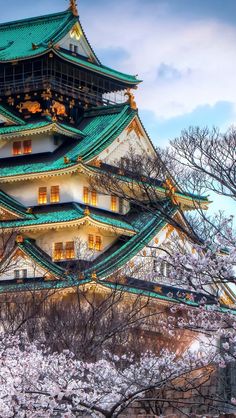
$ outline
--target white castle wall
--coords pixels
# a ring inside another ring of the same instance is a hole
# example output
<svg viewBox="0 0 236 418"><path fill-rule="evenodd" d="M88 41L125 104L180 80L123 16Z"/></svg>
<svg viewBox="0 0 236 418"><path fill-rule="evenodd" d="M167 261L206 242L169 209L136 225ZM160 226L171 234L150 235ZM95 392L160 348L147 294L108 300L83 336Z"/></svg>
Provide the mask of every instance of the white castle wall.
<svg viewBox="0 0 236 418"><path fill-rule="evenodd" d="M49 178L44 178L36 180L29 180L13 183L6 183L1 185L1 189L26 206L29 207L38 205L38 191L39 187L47 187L48 191L48 203L50 203L50 187L59 185L60 189L60 203L72 202L83 203L83 188L86 187L91 188L88 179L83 174L73 174L71 175L57 176ZM97 207L102 209L111 210L111 197L107 195L98 194L97 199ZM124 212L127 212L128 208L127 203L124 207ZM119 211L119 206L117 202L117 208Z"/></svg>
<svg viewBox="0 0 236 418"><path fill-rule="evenodd" d="M40 277L44 277L46 272L37 265L32 260L24 258L20 255L18 257L13 260L9 262L5 269L4 268L2 269L3 273L0 276L0 281L6 280L10 280L14 279L14 270L19 270L26 269L27 271L27 277L34 278Z"/></svg>
<svg viewBox="0 0 236 418"><path fill-rule="evenodd" d="M43 134L45 135L37 135L32 137L30 136L23 137L19 139L11 139L6 141L2 141L0 145L0 158L3 158L12 157L12 152L13 142L17 141L32 140L32 153L30 154L35 154L45 152L53 152L58 146L59 145L55 145L53 136L47 135ZM18 159L22 157L20 156L15 156L14 158Z"/></svg>
<svg viewBox="0 0 236 418"><path fill-rule="evenodd" d="M54 244L60 242L74 241L78 258L89 260L94 259L109 248L116 240L118 236L113 231L109 231L96 228L86 225L77 226L79 228L64 228L56 230L49 229L47 232L35 232L27 233L27 237L28 236L36 240L37 245L44 251L51 256L53 252ZM94 236L99 235L102 237L102 251L96 251L88 249L88 234L93 234Z"/></svg>

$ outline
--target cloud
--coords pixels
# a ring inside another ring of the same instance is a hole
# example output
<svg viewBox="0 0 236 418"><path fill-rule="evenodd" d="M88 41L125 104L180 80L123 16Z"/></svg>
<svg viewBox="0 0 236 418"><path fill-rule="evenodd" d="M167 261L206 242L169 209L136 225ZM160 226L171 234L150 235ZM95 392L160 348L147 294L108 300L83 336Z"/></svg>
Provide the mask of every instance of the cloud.
<svg viewBox="0 0 236 418"><path fill-rule="evenodd" d="M133 0L127 1L121 0L113 4L111 8L105 7L105 3L99 2L98 6L94 5L82 11L84 26L92 44L97 50L101 45L106 51L119 50L126 51L127 55L123 54L122 59L116 61L116 68L122 71L139 75L144 81L136 94L139 106L142 110L153 111L158 118L166 119L183 115L194 111L197 107L206 105L213 106L220 101L229 102L236 105L235 89L236 85L236 52L235 48L236 34L236 28L218 20L209 19L187 19L182 16L172 14L166 3L153 2L145 6L143 2Z"/></svg>

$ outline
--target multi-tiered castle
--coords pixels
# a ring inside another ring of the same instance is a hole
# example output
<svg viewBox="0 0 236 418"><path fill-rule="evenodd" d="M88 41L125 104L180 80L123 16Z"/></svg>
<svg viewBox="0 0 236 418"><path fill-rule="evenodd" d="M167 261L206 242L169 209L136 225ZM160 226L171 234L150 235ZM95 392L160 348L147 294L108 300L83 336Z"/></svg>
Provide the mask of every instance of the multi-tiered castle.
<svg viewBox="0 0 236 418"><path fill-rule="evenodd" d="M102 193L91 186L91 181L105 173L110 173L126 183L133 182L128 171L116 169L117 162L126 159L131 146L140 156L156 157L156 152L140 120L132 90L141 82L135 76L124 74L102 65L88 41L79 20L76 4L71 0L69 9L64 12L11 22L0 25L0 208L2 243L2 262L0 272L0 292L13 292L31 289L66 288L90 282L112 287L115 282L109 279L126 266L145 264L147 259L154 272L154 278L150 283L145 275L122 276L122 286L129 292L146 292L154 297L166 299L170 288L163 283L164 268L157 265L153 252L169 238L174 228L167 219L182 215L178 211L192 209L196 203L196 199L178 191L169 180L156 182L156 192L163 210L135 210L127 200L115 194ZM189 303L196 301L198 296L190 293L185 295ZM206 207L207 199L197 197L197 204ZM14 245L10 247L11 237L14 236ZM178 290L172 289L173 299ZM151 266L148 255L152 251Z"/></svg>

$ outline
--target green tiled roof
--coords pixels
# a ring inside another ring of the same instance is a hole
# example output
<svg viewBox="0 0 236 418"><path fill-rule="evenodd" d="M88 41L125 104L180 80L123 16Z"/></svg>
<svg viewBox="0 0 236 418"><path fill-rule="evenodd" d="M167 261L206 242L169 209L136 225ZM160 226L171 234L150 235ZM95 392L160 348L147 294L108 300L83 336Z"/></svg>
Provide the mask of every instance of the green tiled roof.
<svg viewBox="0 0 236 418"><path fill-rule="evenodd" d="M7 194L1 190L0 191L0 206L11 212L15 213L15 214L20 216L24 218L31 218L32 216L31 214L27 213L27 208L23 205Z"/></svg>
<svg viewBox="0 0 236 418"><path fill-rule="evenodd" d="M101 279L106 278L126 264L130 260L148 244L155 236L168 222L166 218L158 211L154 212L146 212L137 217L134 222L134 227L139 227L140 228L138 233L132 237L123 245L115 251L112 251L108 257L104 253L104 258L96 263L96 260L91 270L87 271L86 274L96 271L97 276ZM169 201L163 202L163 209L165 209L168 216L173 216L177 210L177 209L172 206Z"/></svg>
<svg viewBox="0 0 236 418"><path fill-rule="evenodd" d="M1 116L1 115L6 118L12 122L17 124L20 125L24 125L27 123L21 119L20 118L16 116L4 107L1 104L0 106L0 118Z"/></svg>
<svg viewBox="0 0 236 418"><path fill-rule="evenodd" d="M18 243L18 247L23 250L24 253L26 254L43 268L44 268L50 272L57 277L65 277L65 270L53 262L49 256L36 245L34 240L28 239L24 239L23 243Z"/></svg>
<svg viewBox="0 0 236 418"><path fill-rule="evenodd" d="M8 229L11 228L15 229L20 229L26 227L30 227L42 225L47 225L57 223L65 223L82 220L86 216L84 213L84 207L76 203L68 204L64 204L52 205L44 207L44 206L33 208L33 214L30 219L26 219L6 221L0 221L0 227ZM137 229L129 223L114 214L107 213L101 210L100 211L90 207L90 213L89 218L96 223L98 223L105 225L110 226L115 229L126 230L133 234Z"/></svg>
<svg viewBox="0 0 236 418"><path fill-rule="evenodd" d="M136 111L132 110L129 105L125 104L126 105L118 105L97 109L96 111L92 110L85 113L84 117L79 121L77 132L81 132L81 136L84 136L80 141L73 145L71 145L71 149L65 154L71 161L65 165L64 156L54 157L53 153L52 159L45 164L44 162L31 162L23 164L17 157L13 158L10 166L9 164L0 166L0 178L18 176L34 173L40 173L59 170L64 170L77 164L77 158L82 157L85 162L94 158L114 141L116 138L129 124L136 114ZM49 122L39 122L44 124ZM76 129L72 127L71 129Z"/></svg>
<svg viewBox="0 0 236 418"><path fill-rule="evenodd" d="M56 43L68 32L77 21L77 18L69 10L64 12L58 13L5 23L0 25L0 61L9 61L27 58L42 54L49 49L48 43L51 42ZM31 47L33 43L39 46L36 50Z"/></svg>
<svg viewBox="0 0 236 418"><path fill-rule="evenodd" d="M53 122L50 120L44 120L38 122L21 125L13 126L8 126L0 127L0 140L10 138L12 137L17 138L17 135L22 136L35 134L36 130L39 133L54 129L55 130L65 135L76 137L80 137L84 135L80 130L73 126L62 123L57 122Z"/></svg>
<svg viewBox="0 0 236 418"><path fill-rule="evenodd" d="M55 53L62 58L74 63L87 69L91 70L100 74L104 76L107 76L116 80L119 81L129 84L136 85L142 81L138 80L136 76L126 74L115 70L103 65L98 65L83 59L77 56L75 56L60 50L55 50Z"/></svg>

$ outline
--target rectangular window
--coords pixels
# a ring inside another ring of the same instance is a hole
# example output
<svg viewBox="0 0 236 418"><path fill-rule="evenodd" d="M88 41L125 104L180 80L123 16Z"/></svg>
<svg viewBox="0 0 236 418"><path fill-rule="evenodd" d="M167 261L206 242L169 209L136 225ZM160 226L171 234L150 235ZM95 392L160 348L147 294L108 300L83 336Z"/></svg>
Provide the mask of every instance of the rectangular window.
<svg viewBox="0 0 236 418"><path fill-rule="evenodd" d="M69 47L70 51L73 51L73 44L71 43L70 42Z"/></svg>
<svg viewBox="0 0 236 418"><path fill-rule="evenodd" d="M22 273L22 278L25 278L23 279L27 278L27 269L23 269L21 273Z"/></svg>
<svg viewBox="0 0 236 418"><path fill-rule="evenodd" d="M95 247L96 251L101 251L102 245L102 241L101 236L96 236Z"/></svg>
<svg viewBox="0 0 236 418"><path fill-rule="evenodd" d="M61 242L57 243L55 243L54 246L54 252L53 256L54 260L62 260L64 258L63 243Z"/></svg>
<svg viewBox="0 0 236 418"><path fill-rule="evenodd" d="M115 212L117 211L117 197L113 195L111 197L111 210Z"/></svg>
<svg viewBox="0 0 236 418"><path fill-rule="evenodd" d="M95 191L91 191L91 205L93 206L97 206L97 192Z"/></svg>
<svg viewBox="0 0 236 418"><path fill-rule="evenodd" d="M72 242L66 242L65 247L65 258L68 259L74 259L75 257L75 252L74 241L70 241Z"/></svg>
<svg viewBox="0 0 236 418"><path fill-rule="evenodd" d="M93 250L94 248L94 236L90 234L89 233L88 240L88 246L90 250Z"/></svg>
<svg viewBox="0 0 236 418"><path fill-rule="evenodd" d="M15 279L19 279L20 277L20 270L14 270L14 277Z"/></svg>
<svg viewBox="0 0 236 418"><path fill-rule="evenodd" d="M77 55L78 51L78 46L76 45L74 45L74 53L76 53Z"/></svg>
<svg viewBox="0 0 236 418"><path fill-rule="evenodd" d="M89 191L88 187L84 187L83 192L83 200L85 204L89 204Z"/></svg>
<svg viewBox="0 0 236 418"><path fill-rule="evenodd" d="M46 204L47 202L47 188L45 187L40 187L38 191L38 204Z"/></svg>
<svg viewBox="0 0 236 418"><path fill-rule="evenodd" d="M21 147L22 143L21 145L21 141L16 141L18 142L13 142L13 146L12 151L13 156L20 155L21 155L22 152Z"/></svg>
<svg viewBox="0 0 236 418"><path fill-rule="evenodd" d="M122 215L123 214L124 208L124 202L122 198L119 198L119 211Z"/></svg>
<svg viewBox="0 0 236 418"><path fill-rule="evenodd" d="M50 202L53 203L58 203L60 200L60 195L59 186L53 186L51 187L50 196Z"/></svg>
<svg viewBox="0 0 236 418"><path fill-rule="evenodd" d="M32 141L30 140L27 140L23 141L23 153L26 154L30 154L32 151Z"/></svg>

